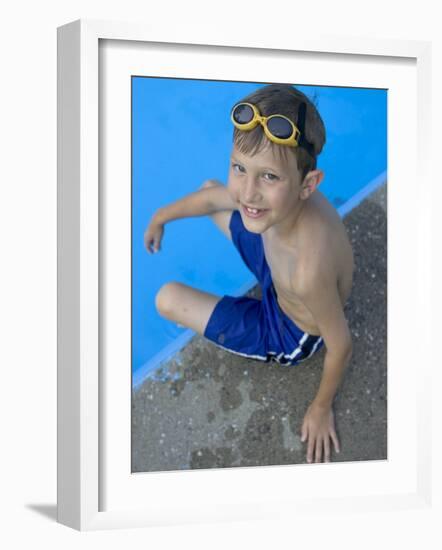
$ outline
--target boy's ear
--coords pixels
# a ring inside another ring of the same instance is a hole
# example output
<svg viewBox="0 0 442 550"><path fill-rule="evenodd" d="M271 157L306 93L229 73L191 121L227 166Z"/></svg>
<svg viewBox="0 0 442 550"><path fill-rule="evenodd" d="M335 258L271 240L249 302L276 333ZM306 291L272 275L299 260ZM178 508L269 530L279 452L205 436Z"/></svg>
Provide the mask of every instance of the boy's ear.
<svg viewBox="0 0 442 550"><path fill-rule="evenodd" d="M325 173L321 170L317 169L308 172L305 177L301 185L300 199L304 200L307 199L316 189L319 185L323 179Z"/></svg>

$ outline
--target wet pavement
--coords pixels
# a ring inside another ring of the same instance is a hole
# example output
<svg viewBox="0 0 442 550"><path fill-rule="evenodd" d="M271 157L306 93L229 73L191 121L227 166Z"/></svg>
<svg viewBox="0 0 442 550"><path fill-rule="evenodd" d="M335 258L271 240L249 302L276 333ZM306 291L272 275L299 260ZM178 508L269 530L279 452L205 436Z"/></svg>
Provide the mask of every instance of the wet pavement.
<svg viewBox="0 0 442 550"><path fill-rule="evenodd" d="M137 472L306 463L305 446L300 439L300 429L305 411L316 393L322 373L324 350L298 366L286 367L273 363L262 363L230 354L200 337L196 335L174 359L156 371L154 376L132 393L132 471ZM337 432L341 443L341 453L332 455L331 460L336 462L387 459L387 219L386 184L347 215L344 221L354 250L355 268L353 291L345 310L353 340L353 356L335 400L334 408Z"/></svg>

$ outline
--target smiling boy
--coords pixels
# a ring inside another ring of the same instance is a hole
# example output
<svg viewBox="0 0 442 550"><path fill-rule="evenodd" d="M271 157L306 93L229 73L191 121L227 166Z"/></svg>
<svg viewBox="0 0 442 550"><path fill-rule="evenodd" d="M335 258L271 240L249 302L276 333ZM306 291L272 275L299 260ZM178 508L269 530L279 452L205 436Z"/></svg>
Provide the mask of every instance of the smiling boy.
<svg viewBox="0 0 442 550"><path fill-rule="evenodd" d="M353 254L345 229L337 212L317 188L323 179L323 172L316 168L316 160L325 142L325 129L319 113L307 97L292 86L275 84L258 89L233 107L231 117L235 128L227 186L214 180L207 180L199 190L157 211L147 227L144 238L148 252L159 252L166 222L185 217L209 215L240 252L242 259L257 278L262 290L262 300L246 297L216 296L176 282L168 283L161 288L156 297L156 306L161 315L206 337L217 345L237 354L266 362L273 361L286 365L295 365L310 357L324 345L326 349L322 377L315 397L305 414L301 429L301 440L307 443L307 462L330 461L332 445L339 453L339 442L336 434L332 404L352 351L352 341L343 309L351 291L353 271Z"/></svg>

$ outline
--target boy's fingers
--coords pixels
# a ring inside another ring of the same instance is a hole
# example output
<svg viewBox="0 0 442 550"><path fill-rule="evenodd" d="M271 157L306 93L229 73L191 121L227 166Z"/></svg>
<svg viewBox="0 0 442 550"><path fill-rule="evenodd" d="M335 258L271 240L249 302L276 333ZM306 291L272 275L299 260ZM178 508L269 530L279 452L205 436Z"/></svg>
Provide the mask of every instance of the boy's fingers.
<svg viewBox="0 0 442 550"><path fill-rule="evenodd" d="M321 462L322 458L323 441L321 437L318 437L316 441L315 458L315 462L317 463Z"/></svg>
<svg viewBox="0 0 442 550"><path fill-rule="evenodd" d="M307 428L306 423L303 423L301 433L301 442L305 442L305 441L307 437Z"/></svg>
<svg viewBox="0 0 442 550"><path fill-rule="evenodd" d="M340 451L340 448L339 441L337 437L336 433L333 429L331 432L330 430L330 436L333 442L334 448L337 453L341 452Z"/></svg>
<svg viewBox="0 0 442 550"><path fill-rule="evenodd" d="M307 456L307 462L310 463L312 462L313 458L313 454L314 450L315 440L314 438L310 436L308 441Z"/></svg>
<svg viewBox="0 0 442 550"><path fill-rule="evenodd" d="M160 240L154 238L149 235L145 235L145 247L148 252L152 254L153 253L158 251L160 247Z"/></svg>
<svg viewBox="0 0 442 550"><path fill-rule="evenodd" d="M324 441L324 461L326 462L330 462L330 440L328 435Z"/></svg>

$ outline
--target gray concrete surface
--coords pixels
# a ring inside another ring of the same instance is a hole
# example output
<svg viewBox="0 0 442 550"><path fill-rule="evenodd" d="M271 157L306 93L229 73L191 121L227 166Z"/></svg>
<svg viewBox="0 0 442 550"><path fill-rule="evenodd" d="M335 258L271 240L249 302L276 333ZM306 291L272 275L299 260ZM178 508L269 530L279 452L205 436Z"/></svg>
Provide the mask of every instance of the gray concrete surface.
<svg viewBox="0 0 442 550"><path fill-rule="evenodd" d="M132 396L132 471L137 472L306 463L305 446L300 440L300 428L306 408L314 397L321 377L324 350L297 367L284 367L274 363L265 364L231 354L196 336L175 358L156 372L155 379L148 379ZM356 267L352 295L346 308L346 313L353 339L353 357L335 401L334 407L337 430L342 452L331 457L336 462L387 459L387 227L386 184L350 213L344 220L353 246Z"/></svg>

